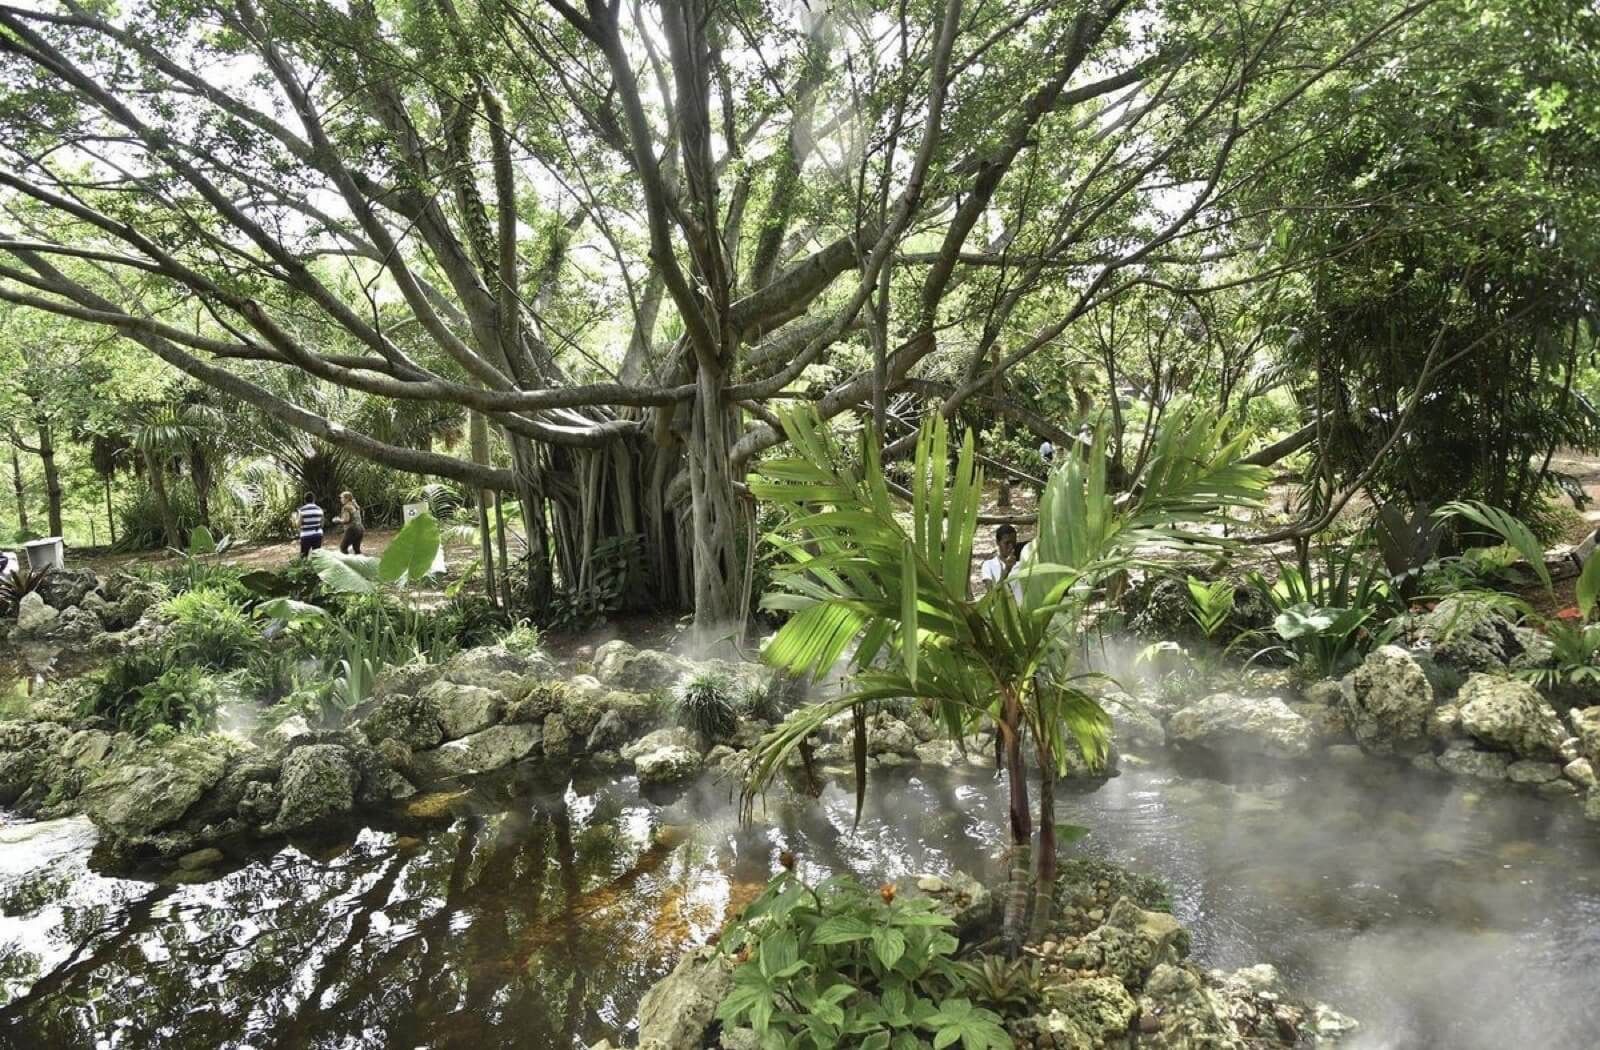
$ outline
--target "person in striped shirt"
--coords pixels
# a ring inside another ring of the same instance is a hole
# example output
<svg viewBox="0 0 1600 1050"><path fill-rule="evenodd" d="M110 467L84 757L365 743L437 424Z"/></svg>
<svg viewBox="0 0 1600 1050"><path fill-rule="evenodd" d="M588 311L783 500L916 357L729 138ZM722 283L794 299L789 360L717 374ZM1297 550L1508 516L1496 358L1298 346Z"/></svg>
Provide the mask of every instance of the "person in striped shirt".
<svg viewBox="0 0 1600 1050"><path fill-rule="evenodd" d="M316 502L314 494L305 495L305 503L293 513L293 521L299 532L301 560L307 558L312 550L321 548L323 540L324 512Z"/></svg>

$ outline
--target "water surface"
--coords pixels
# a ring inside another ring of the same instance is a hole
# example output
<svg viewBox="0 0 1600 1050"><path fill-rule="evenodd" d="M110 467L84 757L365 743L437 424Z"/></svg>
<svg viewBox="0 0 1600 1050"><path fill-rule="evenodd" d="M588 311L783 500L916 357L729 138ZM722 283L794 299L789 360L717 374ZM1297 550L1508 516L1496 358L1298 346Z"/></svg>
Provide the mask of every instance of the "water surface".
<svg viewBox="0 0 1600 1050"><path fill-rule="evenodd" d="M198 885L173 885L96 873L89 857L94 832L82 821L0 826L0 1044L9 1047L573 1047L627 1032L643 990L756 892L786 847L814 874L851 869L874 879L956 869L991 873L1002 841L1003 787L985 774L920 770L877 773L860 830L851 831L853 795L832 786L819 799L774 797L762 823L741 828L728 787L705 781L678 798L645 799L632 780L546 781L528 773L481 782L469 793L431 800L437 818L368 827L341 840L284 844ZM1241 784L1156 765L1131 768L1102 787L1062 799L1061 817L1093 828L1082 848L1165 878L1206 964L1230 967L1270 961L1295 985L1363 1021L1356 1048L1594 1048L1600 1018L1600 830L1567 807L1372 766L1327 767Z"/></svg>

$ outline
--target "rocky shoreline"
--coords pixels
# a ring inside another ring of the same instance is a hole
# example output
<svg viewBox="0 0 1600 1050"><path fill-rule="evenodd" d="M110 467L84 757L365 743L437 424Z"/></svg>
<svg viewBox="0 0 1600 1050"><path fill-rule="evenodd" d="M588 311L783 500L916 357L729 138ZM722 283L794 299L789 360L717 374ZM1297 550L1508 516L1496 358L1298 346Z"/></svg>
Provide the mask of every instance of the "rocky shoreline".
<svg viewBox="0 0 1600 1050"><path fill-rule="evenodd" d="M1600 751L1600 696L1578 696L1564 711L1521 673L1549 660L1549 642L1533 631L1515 626L1493 610L1446 601L1420 619L1406 643L1378 646L1349 674L1296 689L1285 674L1259 671L1246 678L1242 689L1211 694L1194 701L1167 704L1154 691L1110 696L1108 703L1121 747L1164 746L1237 760L1299 761L1317 754L1341 762L1402 761L1425 773L1503 784L1559 803L1582 805L1585 817L1600 822L1600 791L1596 777Z"/></svg>
<svg viewBox="0 0 1600 1050"><path fill-rule="evenodd" d="M1288 993L1273 966L1261 964L1230 972L1202 968L1189 958L1190 935L1172 915L1165 889L1155 880L1098 860L1080 858L1065 862L1056 884L1057 919L1048 938L1024 950L1037 967L1038 1008L1007 1020L1007 1031L1016 1047L1058 1050L1266 1050L1273 1047L1332 1046L1358 1029L1358 1023L1324 1003L1301 1000ZM673 971L645 993L639 1009L638 1050L752 1050L760 1045L754 1030L724 1027L715 1018L718 1006L734 987L735 957L713 945L686 952ZM971 877L956 875L903 878L900 891L934 898L938 910L950 917L963 945L980 945L997 931L1000 919L999 899ZM602 1040L589 1050L615 1050L611 1040Z"/></svg>

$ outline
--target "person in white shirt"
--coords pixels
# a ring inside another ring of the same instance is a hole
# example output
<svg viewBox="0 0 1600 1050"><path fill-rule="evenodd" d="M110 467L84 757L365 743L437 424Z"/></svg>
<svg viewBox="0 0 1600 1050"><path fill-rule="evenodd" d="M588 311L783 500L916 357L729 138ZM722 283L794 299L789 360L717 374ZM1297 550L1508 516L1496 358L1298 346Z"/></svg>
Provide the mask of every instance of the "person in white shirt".
<svg viewBox="0 0 1600 1050"><path fill-rule="evenodd" d="M980 579L984 586L985 594L993 590L995 586L1011 575L1023 553L1023 547L1019 544L1017 531L1013 525L1002 524L995 531L997 551L996 555L984 561L980 568ZM1011 588L1013 595L1019 603L1022 599L1021 581L1011 580Z"/></svg>
<svg viewBox="0 0 1600 1050"><path fill-rule="evenodd" d="M1055 446L1046 438L1039 447L1039 454L1044 465L1047 469L1053 466L1053 462L1055 453Z"/></svg>

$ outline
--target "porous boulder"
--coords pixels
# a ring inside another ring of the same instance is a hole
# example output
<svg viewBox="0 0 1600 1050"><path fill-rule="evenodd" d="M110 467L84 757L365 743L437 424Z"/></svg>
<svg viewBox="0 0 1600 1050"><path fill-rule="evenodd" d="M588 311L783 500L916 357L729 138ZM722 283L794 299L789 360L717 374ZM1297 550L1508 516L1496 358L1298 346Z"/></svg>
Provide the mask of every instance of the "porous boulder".
<svg viewBox="0 0 1600 1050"><path fill-rule="evenodd" d="M1591 764L1600 764L1600 705L1583 708L1574 708L1569 711L1569 718L1572 729L1578 741L1577 746L1581 756L1588 759Z"/></svg>
<svg viewBox="0 0 1600 1050"><path fill-rule="evenodd" d="M1479 742L1492 748L1508 751L1518 757L1555 761L1566 733L1554 709L1532 685L1522 680L1475 673L1469 677L1458 698L1461 728Z"/></svg>
<svg viewBox="0 0 1600 1050"><path fill-rule="evenodd" d="M601 682L619 689L644 692L673 686L686 671L686 663L669 654L651 649L638 649L625 641L617 639L601 645L595 653L595 677Z"/></svg>
<svg viewBox="0 0 1600 1050"><path fill-rule="evenodd" d="M86 786L80 797L81 806L99 828L114 838L136 843L164 827L177 822L208 791L220 781L237 746L230 739L219 734L181 737L154 747L148 747L129 756L129 761L111 766Z"/></svg>
<svg viewBox="0 0 1600 1050"><path fill-rule="evenodd" d="M1109 975L1132 987L1138 987L1157 965L1179 962L1189 951L1189 935L1170 913L1142 909L1128 897L1120 897L1113 906L1102 925L1089 933L1072 949L1063 956L1063 961L1072 968L1094 970Z"/></svg>
<svg viewBox="0 0 1600 1050"><path fill-rule="evenodd" d="M1347 725L1359 745L1369 753L1382 755L1415 753L1425 748L1428 742L1428 718L1434 707L1433 690L1422 669L1407 651L1397 646L1384 645L1371 652L1361 665L1341 681L1341 699Z"/></svg>
<svg viewBox="0 0 1600 1050"><path fill-rule="evenodd" d="M445 740L442 715L436 697L427 695L412 695L401 692L392 692L382 698L374 709L360 722L360 731L375 746L385 740L394 740L412 750L422 750L436 747Z"/></svg>
<svg viewBox="0 0 1600 1050"><path fill-rule="evenodd" d="M16 636L20 639L27 638L41 639L51 635L61 615L60 611L46 603L37 590L23 596L17 606Z"/></svg>
<svg viewBox="0 0 1600 1050"><path fill-rule="evenodd" d="M412 756L411 771L424 780L442 780L460 776L487 772L504 767L529 755L542 743L542 728L537 725L520 723L496 725L473 734L448 742L437 748L419 752Z"/></svg>
<svg viewBox="0 0 1600 1050"><path fill-rule="evenodd" d="M1511 760L1511 756L1499 752L1480 750L1465 742L1458 742L1448 748L1437 757L1436 761L1439 768L1455 776L1496 781L1505 779Z"/></svg>
<svg viewBox="0 0 1600 1050"><path fill-rule="evenodd" d="M1170 963L1162 963L1154 968L1139 997L1140 1016L1151 1018L1149 1025L1142 1023L1138 1046L1143 1050L1241 1050L1246 1046L1230 1018L1226 997L1205 982L1202 976L1190 968Z"/></svg>
<svg viewBox="0 0 1600 1050"><path fill-rule="evenodd" d="M80 569L60 568L51 570L39 584L37 592L46 604L59 610L81 605L87 596L99 587L100 581L92 571Z"/></svg>
<svg viewBox="0 0 1600 1050"><path fill-rule="evenodd" d="M443 681L462 686L471 686L497 693L507 701L519 698L554 673L554 666L544 653L527 654L497 644L464 650L454 655L444 665L438 677Z"/></svg>
<svg viewBox="0 0 1600 1050"><path fill-rule="evenodd" d="M337 744L312 744L293 749L284 760L278 784L279 808L275 819L265 830L271 833L291 832L323 824L348 812L354 807L356 791L361 779L350 752Z"/></svg>
<svg viewBox="0 0 1600 1050"><path fill-rule="evenodd" d="M432 706L437 712L443 740L455 740L487 728L499 722L504 709L503 694L487 687L442 679L424 687L417 697L418 701Z"/></svg>
<svg viewBox="0 0 1600 1050"><path fill-rule="evenodd" d="M1101 704L1111 718L1114 741L1122 748L1155 748L1165 743L1165 729L1161 719L1164 712L1157 701L1151 698L1118 691L1101 697Z"/></svg>
<svg viewBox="0 0 1600 1050"><path fill-rule="evenodd" d="M717 1007L733 988L734 959L714 946L707 946L687 952L668 976L649 989L639 1003L638 1050L694 1050L705 1045L705 1033L714 1018Z"/></svg>
<svg viewBox="0 0 1600 1050"><path fill-rule="evenodd" d="M1245 696L1218 692L1179 710L1167 724L1167 738L1170 743L1186 748L1199 748L1218 753L1285 759L1300 757L1309 752L1314 738L1313 728L1307 720L1292 710L1282 698L1275 696Z"/></svg>
<svg viewBox="0 0 1600 1050"><path fill-rule="evenodd" d="M1525 651L1524 641L1511 621L1491 606L1457 597L1441 600L1434 609L1423 616L1417 624L1418 639L1430 647L1433 658L1441 665L1464 673L1497 671L1505 669Z"/></svg>

